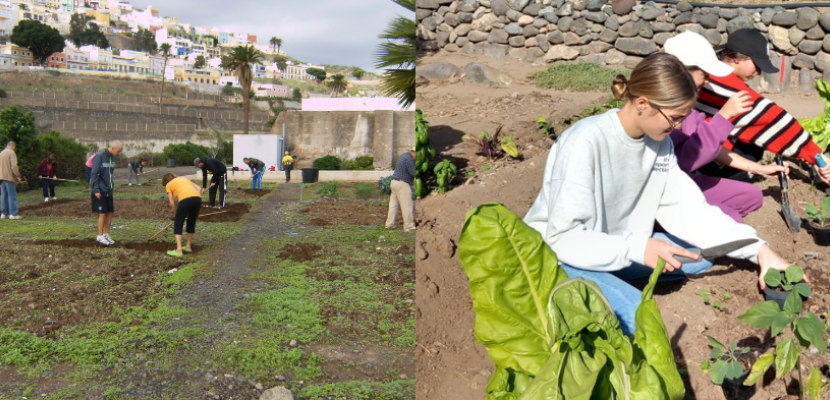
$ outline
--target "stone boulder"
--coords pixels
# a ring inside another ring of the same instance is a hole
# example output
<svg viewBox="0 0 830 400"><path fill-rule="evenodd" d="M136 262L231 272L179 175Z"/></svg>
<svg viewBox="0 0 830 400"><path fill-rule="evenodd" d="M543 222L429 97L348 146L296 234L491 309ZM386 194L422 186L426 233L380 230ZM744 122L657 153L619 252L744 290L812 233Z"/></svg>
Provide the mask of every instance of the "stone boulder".
<svg viewBox="0 0 830 400"><path fill-rule="evenodd" d="M487 65L478 63L470 63L465 66L465 81L487 85L494 87L508 87L511 81L511 79L496 69Z"/></svg>
<svg viewBox="0 0 830 400"><path fill-rule="evenodd" d="M556 46L551 46L547 53L544 56L544 61L550 63L554 61L561 60L572 60L579 56L579 50L575 48L564 45L554 45Z"/></svg>
<svg viewBox="0 0 830 400"><path fill-rule="evenodd" d="M263 392L259 399L260 400L295 400L292 394L286 387L275 387L267 390ZM420 1L419 4L420 7Z"/></svg>

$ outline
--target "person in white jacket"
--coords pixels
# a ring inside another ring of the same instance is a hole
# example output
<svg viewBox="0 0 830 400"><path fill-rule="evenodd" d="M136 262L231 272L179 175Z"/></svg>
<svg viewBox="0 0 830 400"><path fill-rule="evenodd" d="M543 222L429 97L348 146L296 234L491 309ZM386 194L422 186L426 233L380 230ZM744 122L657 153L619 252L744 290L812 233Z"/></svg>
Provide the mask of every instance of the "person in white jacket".
<svg viewBox="0 0 830 400"><path fill-rule="evenodd" d="M687 250L690 245L706 248L741 239L759 239L756 243L730 253L730 257L749 260L760 265L759 285L763 288L763 275L770 268L784 270L789 264L760 239L752 227L736 222L716 207L708 204L698 186L678 166L669 134L680 126L696 102L697 89L685 66L673 55L657 53L645 58L632 72L630 80L619 74L611 86L615 96L625 102L622 108L584 119L566 131L552 148L546 163L542 190L524 219L527 224L539 232L557 255L561 265L571 278L582 277L596 283L612 305L626 334L631 335L634 329L634 317L642 294L629 283L647 280L660 257L666 260L663 280L680 279L707 271L713 264L709 259L681 265L674 255L698 259L697 255ZM672 234L653 233L655 221Z"/></svg>

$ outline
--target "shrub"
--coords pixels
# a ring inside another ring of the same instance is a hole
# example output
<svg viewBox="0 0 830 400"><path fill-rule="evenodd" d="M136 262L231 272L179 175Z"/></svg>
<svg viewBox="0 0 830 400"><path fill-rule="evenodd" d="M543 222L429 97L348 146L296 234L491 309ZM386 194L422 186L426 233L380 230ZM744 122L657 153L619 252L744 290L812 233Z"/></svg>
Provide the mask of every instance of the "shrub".
<svg viewBox="0 0 830 400"><path fill-rule="evenodd" d="M6 98L7 96L7 94L5 90L4 89L0 89L0 98Z"/></svg>
<svg viewBox="0 0 830 400"><path fill-rule="evenodd" d="M57 131L53 130L48 133L38 135L35 139L35 152L34 167L50 154L56 154L58 168L56 172L57 177L65 179L80 179L85 178L85 164L87 157L87 146L68 136L63 136ZM37 175L33 167L31 173L33 178ZM38 182L29 181L34 183Z"/></svg>
<svg viewBox="0 0 830 400"><path fill-rule="evenodd" d="M366 200L370 199L373 195L376 189L372 185L363 183L358 183L354 190L355 194L358 198Z"/></svg>
<svg viewBox="0 0 830 400"><path fill-rule="evenodd" d="M317 193L326 196L335 197L339 196L339 184L336 182L321 182L317 191Z"/></svg>
<svg viewBox="0 0 830 400"><path fill-rule="evenodd" d="M231 83L229 82L224 86L222 88L222 95L227 96L233 96L234 92L234 89Z"/></svg>
<svg viewBox="0 0 830 400"><path fill-rule="evenodd" d="M187 142L183 144L169 144L164 148L163 152L166 157L174 159L177 165L187 166L192 165L194 159L198 157L201 158L207 157L213 153L205 146L195 144L187 140Z"/></svg>
<svg viewBox="0 0 830 400"><path fill-rule="evenodd" d="M379 190L380 188L380 193L383 195L391 195L392 191L391 190L391 181L394 179L391 175L386 177L380 178L377 182Z"/></svg>
<svg viewBox="0 0 830 400"><path fill-rule="evenodd" d="M340 166L339 170L374 170L374 162L373 157L369 156L362 156L352 160L348 160L343 162Z"/></svg>
<svg viewBox="0 0 830 400"><path fill-rule="evenodd" d="M326 156L316 159L313 163L312 168L323 170L336 170L340 169L341 162L341 158L334 156L330 155Z"/></svg>

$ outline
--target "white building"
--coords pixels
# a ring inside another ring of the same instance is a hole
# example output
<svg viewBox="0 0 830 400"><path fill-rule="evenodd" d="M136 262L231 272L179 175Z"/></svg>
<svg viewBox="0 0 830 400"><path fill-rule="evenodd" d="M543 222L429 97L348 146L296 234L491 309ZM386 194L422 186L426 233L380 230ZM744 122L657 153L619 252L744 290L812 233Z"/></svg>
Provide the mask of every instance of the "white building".
<svg viewBox="0 0 830 400"><path fill-rule="evenodd" d="M90 62L89 68L101 70L113 70L112 50L101 49L94 45L80 46L80 51L85 51L89 54Z"/></svg>
<svg viewBox="0 0 830 400"><path fill-rule="evenodd" d="M64 49L65 56L65 60L66 68L71 69L90 69L90 56L89 52L80 50L70 49Z"/></svg>
<svg viewBox="0 0 830 400"><path fill-rule="evenodd" d="M128 23L131 28L141 28L148 29L151 27L162 27L162 18L160 17L158 8L149 6L145 9L133 8L130 13L121 16L121 20Z"/></svg>

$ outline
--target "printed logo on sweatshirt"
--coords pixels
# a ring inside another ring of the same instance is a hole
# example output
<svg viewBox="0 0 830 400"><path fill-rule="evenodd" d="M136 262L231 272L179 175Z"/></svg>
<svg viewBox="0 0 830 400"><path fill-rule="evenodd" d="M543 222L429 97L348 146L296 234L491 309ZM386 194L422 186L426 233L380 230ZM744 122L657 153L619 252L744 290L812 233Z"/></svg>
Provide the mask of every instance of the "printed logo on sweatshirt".
<svg viewBox="0 0 830 400"><path fill-rule="evenodd" d="M101 166L105 168L113 168L115 167L115 163L108 163L102 162Z"/></svg>
<svg viewBox="0 0 830 400"><path fill-rule="evenodd" d="M670 157L668 156L663 156L658 158L658 159L655 163L653 169L653 171L662 172L668 172L669 170L669 163Z"/></svg>

